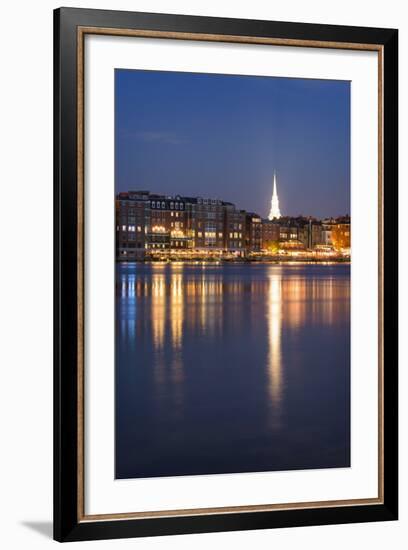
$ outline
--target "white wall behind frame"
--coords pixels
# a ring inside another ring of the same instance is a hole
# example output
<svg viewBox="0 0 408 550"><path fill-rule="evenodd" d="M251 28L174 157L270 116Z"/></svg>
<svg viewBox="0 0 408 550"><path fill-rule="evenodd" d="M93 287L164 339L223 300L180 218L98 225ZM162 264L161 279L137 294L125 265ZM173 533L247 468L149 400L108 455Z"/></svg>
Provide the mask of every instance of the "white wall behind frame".
<svg viewBox="0 0 408 550"><path fill-rule="evenodd" d="M2 79L0 109L4 152L0 165L2 198L0 203L3 258L0 290L3 336L0 351L0 363L3 367L0 405L2 432L1 470L3 474L0 504L2 522L1 545L11 550L26 548L41 550L57 547L50 537L52 512L52 148L52 10L61 4L55 0L44 0L38 4L24 0L17 3L7 2L2 7ZM86 0L65 0L64 5L79 7L165 12L334 24L400 27L400 151L408 150L408 70L408 20L406 16L406 2L399 0L360 2L345 0L341 2L290 0L283 2L228 0L137 0ZM405 466L408 462L408 399L400 401L400 448L401 474L400 522L332 526L164 537L147 539L75 543L75 549L137 548L143 550L205 550L209 548L245 548L290 550L300 548L317 550L359 548L405 550L408 536L408 475ZM400 387L408 388L408 339L408 285L401 285L401 356ZM29 224L30 245L26 248L23 262L17 241L27 238L27 223L16 223L14 207L18 196L25 199L18 202L19 216ZM401 238L401 281L408 281L408 256L405 243ZM400 155L400 182L408 181L408 155ZM401 214L408 210L408 185L400 187ZM405 230L405 220L401 218L401 230Z"/></svg>

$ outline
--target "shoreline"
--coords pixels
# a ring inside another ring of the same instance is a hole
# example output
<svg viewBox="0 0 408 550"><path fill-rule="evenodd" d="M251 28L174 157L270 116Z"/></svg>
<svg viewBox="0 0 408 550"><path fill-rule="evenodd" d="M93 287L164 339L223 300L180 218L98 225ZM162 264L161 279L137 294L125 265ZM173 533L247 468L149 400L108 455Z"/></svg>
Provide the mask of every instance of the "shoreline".
<svg viewBox="0 0 408 550"><path fill-rule="evenodd" d="M351 265L351 258L337 259L335 258L331 259L327 258L323 259L309 258L293 258L287 259L279 258L257 259L183 259L175 258L173 259L146 259L142 260L138 259L126 260L116 260L115 263L119 265L124 264L175 264L198 265L202 264L211 265L223 265L236 264L240 265L263 264L273 264L277 265L282 264L286 264L291 265L295 264L338 265Z"/></svg>

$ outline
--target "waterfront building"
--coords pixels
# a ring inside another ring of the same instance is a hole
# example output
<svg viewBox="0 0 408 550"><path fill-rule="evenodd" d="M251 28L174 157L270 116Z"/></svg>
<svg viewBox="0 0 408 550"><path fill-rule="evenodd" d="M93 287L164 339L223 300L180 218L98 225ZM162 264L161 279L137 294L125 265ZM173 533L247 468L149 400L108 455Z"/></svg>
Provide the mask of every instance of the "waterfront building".
<svg viewBox="0 0 408 550"><path fill-rule="evenodd" d="M220 200L200 197L169 196L142 191L129 191L117 194L115 203L116 217L116 259L123 261L133 261L151 257L163 258L174 257L202 258L207 256L214 257L242 257L254 254L296 254L300 251L309 252L318 251L322 253L330 251L347 256L350 252L350 217L325 219L321 221L301 216L295 217L275 217L271 220L262 219L257 213L238 209L233 203Z"/></svg>
<svg viewBox="0 0 408 550"><path fill-rule="evenodd" d="M350 251L351 242L350 221L350 216L344 216L346 217L337 218L332 226L331 237L333 248L338 251L346 252L346 253Z"/></svg>
<svg viewBox="0 0 408 550"><path fill-rule="evenodd" d="M338 250L345 250L350 248L350 216L346 216L335 218L327 218L322 220L322 243L328 247Z"/></svg>
<svg viewBox="0 0 408 550"><path fill-rule="evenodd" d="M266 252L271 251L278 248L279 237L280 229L279 223L275 220L270 220L262 219L261 226L261 249Z"/></svg>
<svg viewBox="0 0 408 550"><path fill-rule="evenodd" d="M168 209L168 214L170 237L170 249L180 250L185 249L192 248L194 243L193 236L189 230L191 223L191 218L186 208L186 200L178 195L174 198L167 199Z"/></svg>
<svg viewBox="0 0 408 550"><path fill-rule="evenodd" d="M148 205L150 208L150 218L146 224L146 250L154 249L162 251L165 250L169 250L171 245L170 240L170 212L169 201L164 197L157 195L151 195L149 198Z"/></svg>
<svg viewBox="0 0 408 550"><path fill-rule="evenodd" d="M116 243L117 259L132 260L141 259L144 257L146 244L146 228L149 221L149 205L147 199L149 193L141 191L137 193L128 192L119 194L115 203L116 217Z"/></svg>
<svg viewBox="0 0 408 550"><path fill-rule="evenodd" d="M254 252L260 252L262 245L262 222L261 218L257 213L247 212L245 216L245 248L247 253Z"/></svg>
<svg viewBox="0 0 408 550"><path fill-rule="evenodd" d="M314 249L315 247L323 244L323 239L322 222L315 220L310 220L309 238L308 249Z"/></svg>
<svg viewBox="0 0 408 550"><path fill-rule="evenodd" d="M224 203L217 199L212 199L199 197L188 199L189 205L191 212L191 230L193 237L193 247L198 251L204 251L209 250L221 252L225 249L225 226Z"/></svg>
<svg viewBox="0 0 408 550"><path fill-rule="evenodd" d="M280 248L287 250L302 250L308 247L309 235L309 221L302 217L294 218L286 217L280 219L279 230L279 238Z"/></svg>
<svg viewBox="0 0 408 550"><path fill-rule="evenodd" d="M326 218L322 220L322 244L329 247L332 247L332 229L335 222L336 221L332 218Z"/></svg>
<svg viewBox="0 0 408 550"><path fill-rule="evenodd" d="M285 250L297 249L312 250L322 242L322 227L320 221L310 218L300 217L282 217L278 220L262 220L262 250L266 252L274 250L276 251L280 249Z"/></svg>
<svg viewBox="0 0 408 550"><path fill-rule="evenodd" d="M238 256L243 256L245 251L245 233L246 211L236 209L235 205L231 203L224 203L225 221L225 247L228 252Z"/></svg>

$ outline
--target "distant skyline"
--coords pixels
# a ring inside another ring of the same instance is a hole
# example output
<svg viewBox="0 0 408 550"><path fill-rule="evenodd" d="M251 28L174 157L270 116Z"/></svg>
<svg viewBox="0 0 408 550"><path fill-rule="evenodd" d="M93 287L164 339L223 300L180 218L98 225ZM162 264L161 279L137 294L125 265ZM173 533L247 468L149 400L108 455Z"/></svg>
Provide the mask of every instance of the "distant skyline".
<svg viewBox="0 0 408 550"><path fill-rule="evenodd" d="M270 206L274 171L276 172L280 209L283 216L311 215L316 217L337 216L350 213L350 82L337 81L248 76L185 73L115 69L115 192L144 189L162 194L209 197L233 202L238 208L256 212L266 219Z"/></svg>

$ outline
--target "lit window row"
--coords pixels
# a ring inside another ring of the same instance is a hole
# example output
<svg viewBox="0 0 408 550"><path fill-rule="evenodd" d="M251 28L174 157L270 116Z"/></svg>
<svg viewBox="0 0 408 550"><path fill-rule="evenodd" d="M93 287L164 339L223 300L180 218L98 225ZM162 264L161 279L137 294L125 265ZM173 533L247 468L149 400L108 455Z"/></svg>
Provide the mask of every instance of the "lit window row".
<svg viewBox="0 0 408 550"><path fill-rule="evenodd" d="M126 232L127 231L132 233L136 231L136 226L134 225L122 225L121 228L122 232ZM142 231L142 227L141 226L137 226L137 231L140 232ZM120 227L121 226L117 226L117 231L119 231Z"/></svg>
<svg viewBox="0 0 408 550"><path fill-rule="evenodd" d="M154 208L161 209L159 208L165 209L166 207L165 202L155 201L151 201L151 207Z"/></svg>
<svg viewBox="0 0 408 550"><path fill-rule="evenodd" d="M216 199L204 199L200 197L197 199L197 203L200 204L208 205L209 204L216 205L220 205L221 203L221 201Z"/></svg>
<svg viewBox="0 0 408 550"><path fill-rule="evenodd" d="M151 201L151 208L156 209L166 209L166 203L163 201ZM177 209L183 210L184 208L184 203L178 203L170 202L170 209L174 209L179 210Z"/></svg>

